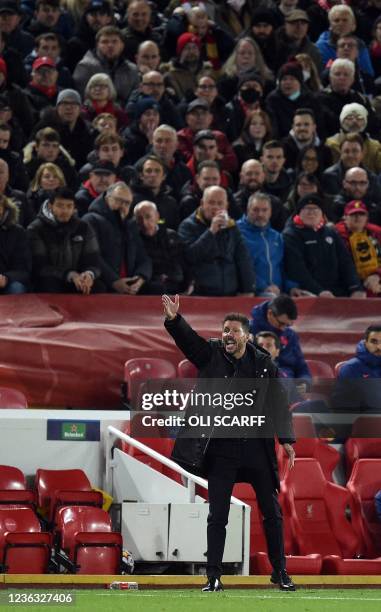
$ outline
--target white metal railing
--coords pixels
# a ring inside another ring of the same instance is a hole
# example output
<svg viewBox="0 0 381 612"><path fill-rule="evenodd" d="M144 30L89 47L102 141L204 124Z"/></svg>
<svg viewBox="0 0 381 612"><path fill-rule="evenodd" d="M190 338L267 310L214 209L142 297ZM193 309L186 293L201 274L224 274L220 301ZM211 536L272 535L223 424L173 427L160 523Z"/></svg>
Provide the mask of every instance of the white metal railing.
<svg viewBox="0 0 381 612"><path fill-rule="evenodd" d="M188 491L188 499L190 503L195 503L195 486L196 484L208 490L208 483L205 479L195 475L182 468L175 462L142 443L119 430L113 426L109 425L107 429L106 446L106 455L105 480L104 487L106 491L112 491L113 486L112 479L112 446L115 439L120 439L178 473L186 479L186 484L184 484ZM249 574L250 544L250 517L251 507L247 504L235 497L231 495L231 503L238 505L243 507L244 522L243 529L243 553L242 572L245 576Z"/></svg>

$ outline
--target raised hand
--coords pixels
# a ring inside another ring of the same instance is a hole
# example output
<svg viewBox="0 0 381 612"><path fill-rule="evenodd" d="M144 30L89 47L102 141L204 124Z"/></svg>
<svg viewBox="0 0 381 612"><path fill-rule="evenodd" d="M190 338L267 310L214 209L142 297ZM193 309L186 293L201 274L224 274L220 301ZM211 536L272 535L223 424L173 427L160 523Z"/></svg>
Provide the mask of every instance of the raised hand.
<svg viewBox="0 0 381 612"><path fill-rule="evenodd" d="M167 319L171 320L175 318L179 309L179 295L175 295L174 300L174 301L167 295L163 295L162 298L163 307L165 316Z"/></svg>

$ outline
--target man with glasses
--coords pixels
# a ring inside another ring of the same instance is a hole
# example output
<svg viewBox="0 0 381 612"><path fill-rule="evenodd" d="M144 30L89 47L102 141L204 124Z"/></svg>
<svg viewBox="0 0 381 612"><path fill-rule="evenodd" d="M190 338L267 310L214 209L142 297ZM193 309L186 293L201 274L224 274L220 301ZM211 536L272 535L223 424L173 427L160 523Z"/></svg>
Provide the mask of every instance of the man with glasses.
<svg viewBox="0 0 381 612"><path fill-rule="evenodd" d="M95 232L100 250L100 259L101 279L107 287L107 291L122 294L135 295L139 292L145 281L150 279L152 271L152 264L144 249L136 223L127 220L133 197L130 187L122 181L118 181L109 187L106 192L94 200L83 220L89 223Z"/></svg>
<svg viewBox="0 0 381 612"><path fill-rule="evenodd" d="M133 117L136 104L141 97L144 96L153 98L158 104L160 116L160 121L173 127L177 130L181 128L184 123L176 107L167 94L165 88L164 78L162 74L155 70L151 70L142 75L142 80L138 88L133 91L129 99L126 110Z"/></svg>
<svg viewBox="0 0 381 612"><path fill-rule="evenodd" d="M254 336L261 332L271 332L279 338L280 342L280 351L278 359L279 368L283 371L288 378L311 379L311 375L300 346L298 334L291 327L296 320L298 315L297 306L294 300L286 294L281 294L270 301L267 301L256 306L252 309L251 314L250 331Z"/></svg>

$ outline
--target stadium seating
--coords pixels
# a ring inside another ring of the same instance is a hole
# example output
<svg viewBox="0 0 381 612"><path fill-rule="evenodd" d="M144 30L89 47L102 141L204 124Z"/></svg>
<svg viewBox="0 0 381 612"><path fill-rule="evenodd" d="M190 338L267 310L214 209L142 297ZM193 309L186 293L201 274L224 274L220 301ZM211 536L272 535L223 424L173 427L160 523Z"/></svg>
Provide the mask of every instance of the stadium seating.
<svg viewBox="0 0 381 612"><path fill-rule="evenodd" d="M307 359L306 362L309 368L312 378L323 378L327 379L334 378L334 373L330 365L323 361L317 360Z"/></svg>
<svg viewBox="0 0 381 612"><path fill-rule="evenodd" d="M55 561L73 573L82 574L119 574L121 570L122 550L122 537L120 533L112 531L111 520L107 512L101 509L84 506L71 506L73 507L60 508L57 513L55 532L56 546Z"/></svg>
<svg viewBox="0 0 381 612"><path fill-rule="evenodd" d="M317 438L306 438L302 437L297 439L294 448L297 458L315 458L321 466L324 475L327 480L332 481L333 479L333 473L340 460L340 453L334 448L325 442ZM285 477L287 470L287 455L284 450L283 446L279 445L277 454L281 480Z"/></svg>
<svg viewBox="0 0 381 612"><path fill-rule="evenodd" d="M54 470L38 469L36 473L35 482L35 486L37 494L37 504L42 516L50 522L54 520L56 510L60 507L75 504L97 506L102 507L103 501L103 495L98 491L93 491L90 483L85 473L81 469Z"/></svg>
<svg viewBox="0 0 381 612"><path fill-rule="evenodd" d="M24 409L28 408L28 404L25 395L21 391L14 389L6 387L0 387L0 409Z"/></svg>
<svg viewBox="0 0 381 612"><path fill-rule="evenodd" d="M132 408L138 409L143 386L146 381L158 379L176 379L176 369L172 364L164 359L158 358L144 358L136 358L127 360L124 367L124 381L126 385L126 396Z"/></svg>
<svg viewBox="0 0 381 612"><path fill-rule="evenodd" d="M198 370L194 364L187 359L184 359L178 363L177 370L178 376L181 378L187 378L191 379L193 378L197 378L198 374Z"/></svg>
<svg viewBox="0 0 381 612"><path fill-rule="evenodd" d="M35 500L34 493L26 489L26 480L24 475L21 470L12 466L0 465L0 506L11 504L12 505L33 505Z"/></svg>
<svg viewBox="0 0 381 612"><path fill-rule="evenodd" d="M47 533L42 533L40 523L31 508L23 507L16 508L0 507L0 557L1 571L5 573L17 574L30 573L46 573L50 556L52 541L51 535Z"/></svg>
<svg viewBox="0 0 381 612"><path fill-rule="evenodd" d="M346 440L344 448L345 450L345 461L347 478L349 479L356 461L360 459L371 458L381 458L381 438L353 438L351 437Z"/></svg>
<svg viewBox="0 0 381 612"><path fill-rule="evenodd" d="M348 490L326 480L319 464L314 458L296 459L294 469L289 471L282 486L285 497L285 507L291 518L291 526L300 554L320 553L323 557L322 573L331 574L370 574L375 575L381 573L381 559L362 559L356 558L361 552L361 541L346 516L346 511L351 502L351 496Z"/></svg>
<svg viewBox="0 0 381 612"><path fill-rule="evenodd" d="M367 557L376 557L381 555L381 524L376 513L374 498L376 492L381 489L381 458L377 459L358 459L355 463L349 480L347 486L353 497L353 502L352 523L356 531L364 544L364 550L360 552Z"/></svg>
<svg viewBox="0 0 381 612"><path fill-rule="evenodd" d="M347 362L345 361L339 361L341 362L337 362L334 367L334 373L336 378L338 377L341 367Z"/></svg>

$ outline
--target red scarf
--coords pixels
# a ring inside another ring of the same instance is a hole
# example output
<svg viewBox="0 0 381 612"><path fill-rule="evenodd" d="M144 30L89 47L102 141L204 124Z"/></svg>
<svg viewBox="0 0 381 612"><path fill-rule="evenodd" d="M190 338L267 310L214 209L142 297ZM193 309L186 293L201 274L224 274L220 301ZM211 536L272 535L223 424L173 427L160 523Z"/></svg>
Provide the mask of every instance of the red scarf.
<svg viewBox="0 0 381 612"><path fill-rule="evenodd" d="M299 215L298 214L293 217L293 221L295 225L301 228L302 228L306 227ZM316 228L309 228L314 230L312 231L318 231L325 225L326 221L324 215L322 219Z"/></svg>
<svg viewBox="0 0 381 612"><path fill-rule="evenodd" d="M116 110L112 101L110 99L105 105L101 105L96 101L91 101L92 106L96 114L97 115L103 113L108 113L113 115L116 116Z"/></svg>
<svg viewBox="0 0 381 612"><path fill-rule="evenodd" d="M53 98L57 93L57 87L56 85L48 87L45 87L38 84L32 80L30 83L30 85L45 95L49 98Z"/></svg>
<svg viewBox="0 0 381 612"><path fill-rule="evenodd" d="M83 187L88 191L90 195L94 198L98 197L100 194L96 191L95 190L92 185L90 179L86 180L88 181L83 182Z"/></svg>

